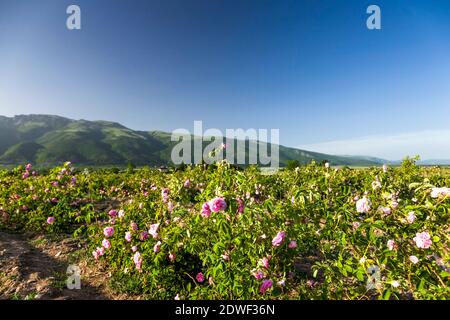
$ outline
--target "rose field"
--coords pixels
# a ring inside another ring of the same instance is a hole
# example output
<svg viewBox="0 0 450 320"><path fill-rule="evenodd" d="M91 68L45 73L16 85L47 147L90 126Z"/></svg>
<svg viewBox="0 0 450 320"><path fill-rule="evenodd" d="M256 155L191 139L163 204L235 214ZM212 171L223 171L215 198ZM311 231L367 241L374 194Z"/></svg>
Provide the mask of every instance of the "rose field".
<svg viewBox="0 0 450 320"><path fill-rule="evenodd" d="M0 172L0 229L7 234L33 236L44 235L53 239L69 239L78 245L74 263L83 263L104 273L103 282L115 296L148 299L448 299L450 272L450 171L445 168L416 166L414 160L408 158L398 167L378 167L359 169L330 167L327 163L313 163L293 169L283 169L271 174L264 174L256 167L240 169L225 163L191 166L164 171L147 168L123 170L113 169L82 170L69 163L49 170L34 169L31 164ZM86 276L81 272L81 285Z"/></svg>

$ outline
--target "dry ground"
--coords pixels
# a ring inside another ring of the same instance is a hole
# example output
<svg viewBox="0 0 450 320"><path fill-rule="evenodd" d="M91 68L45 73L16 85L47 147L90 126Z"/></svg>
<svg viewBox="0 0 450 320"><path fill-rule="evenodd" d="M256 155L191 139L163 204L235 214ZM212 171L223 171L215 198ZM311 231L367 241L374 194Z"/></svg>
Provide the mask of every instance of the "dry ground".
<svg viewBox="0 0 450 320"><path fill-rule="evenodd" d="M88 260L82 245L69 237L61 239L50 239L44 236L33 236L0 231L0 299L36 299L77 300L132 299L139 299L139 297L132 297L125 295L115 294L108 288L107 281L110 275L99 267L87 262ZM66 268L71 264L77 265L81 271L81 289L68 290L66 282L68 277Z"/></svg>

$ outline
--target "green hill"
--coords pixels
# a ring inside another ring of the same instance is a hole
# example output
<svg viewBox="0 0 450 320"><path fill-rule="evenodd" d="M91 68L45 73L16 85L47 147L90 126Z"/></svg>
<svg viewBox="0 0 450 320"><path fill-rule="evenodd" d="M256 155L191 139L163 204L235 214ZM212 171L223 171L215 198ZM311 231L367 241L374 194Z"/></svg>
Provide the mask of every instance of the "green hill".
<svg viewBox="0 0 450 320"><path fill-rule="evenodd" d="M11 118L0 116L0 165L15 165L30 162L39 165L54 165L67 161L71 161L80 165L90 165L94 166L109 165L123 166L131 162L136 165L158 166L171 164L171 151L177 142L172 142L170 133L158 131L135 131L113 122L99 121L73 120L53 115L20 115ZM328 161L334 165L342 165L365 166L378 165L384 161L370 157L334 156L286 147L280 145L280 165L285 166L289 160L296 160L302 164L308 163L312 160L321 161ZM247 152L249 149L249 144L247 140L243 147ZM208 143L204 142L204 148Z"/></svg>

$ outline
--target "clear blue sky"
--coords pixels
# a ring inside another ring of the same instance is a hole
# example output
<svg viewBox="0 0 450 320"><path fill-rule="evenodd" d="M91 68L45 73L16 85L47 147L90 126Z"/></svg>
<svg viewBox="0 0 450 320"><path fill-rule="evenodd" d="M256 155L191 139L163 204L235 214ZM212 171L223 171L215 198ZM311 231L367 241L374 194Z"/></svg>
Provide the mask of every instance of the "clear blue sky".
<svg viewBox="0 0 450 320"><path fill-rule="evenodd" d="M170 131L179 128L193 129L193 120L203 120L205 128L279 128L281 144L337 154L365 154L395 159L407 154L421 154L423 158L450 158L450 117L450 0L365 1L335 0L284 1L246 0L131 0L127 1L85 0L0 0L0 114L10 116L17 114L39 113L56 114L77 119L117 121L133 129ZM69 31L66 27L66 7L71 4L80 5L82 12L82 31ZM382 30L371 31L366 28L366 8L371 4L380 5L382 12Z"/></svg>

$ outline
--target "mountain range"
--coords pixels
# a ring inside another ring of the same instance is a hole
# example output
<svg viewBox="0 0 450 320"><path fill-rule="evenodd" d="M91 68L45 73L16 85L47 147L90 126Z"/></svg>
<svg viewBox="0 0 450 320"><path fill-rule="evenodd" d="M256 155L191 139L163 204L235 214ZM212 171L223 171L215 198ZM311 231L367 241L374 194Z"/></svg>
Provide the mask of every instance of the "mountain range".
<svg viewBox="0 0 450 320"><path fill-rule="evenodd" d="M37 165L44 166L56 165L66 161L72 161L78 165L95 166L122 166L131 163L137 166L158 166L171 164L171 150L178 142L171 142L171 133L156 131L136 131L114 122L100 121L75 120L53 115L20 115L12 117L0 116L0 165L16 165L30 162ZM373 157L343 156L329 155L287 147L279 145L280 165L285 166L289 160L297 160L301 165L312 161L328 161L333 165L368 166L379 165L387 161ZM245 144L245 149L248 150L248 140Z"/></svg>

